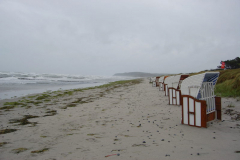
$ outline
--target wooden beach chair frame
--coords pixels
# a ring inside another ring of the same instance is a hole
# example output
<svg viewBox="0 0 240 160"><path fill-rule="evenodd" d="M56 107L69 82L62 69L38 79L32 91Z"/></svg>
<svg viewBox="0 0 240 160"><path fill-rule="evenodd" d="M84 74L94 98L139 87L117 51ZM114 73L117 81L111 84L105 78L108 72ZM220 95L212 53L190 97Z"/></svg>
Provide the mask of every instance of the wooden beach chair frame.
<svg viewBox="0 0 240 160"><path fill-rule="evenodd" d="M181 105L181 90L171 87L169 88L168 89L168 94L169 92L168 97L169 101L169 105Z"/></svg>
<svg viewBox="0 0 240 160"><path fill-rule="evenodd" d="M198 127L202 127L207 128L207 122L217 119L221 120L221 97L215 97L216 111L207 113L207 104L205 100L199 100L191 96L187 95L182 95L181 97L182 115L182 119L181 123L184 124L186 124L190 126Z"/></svg>

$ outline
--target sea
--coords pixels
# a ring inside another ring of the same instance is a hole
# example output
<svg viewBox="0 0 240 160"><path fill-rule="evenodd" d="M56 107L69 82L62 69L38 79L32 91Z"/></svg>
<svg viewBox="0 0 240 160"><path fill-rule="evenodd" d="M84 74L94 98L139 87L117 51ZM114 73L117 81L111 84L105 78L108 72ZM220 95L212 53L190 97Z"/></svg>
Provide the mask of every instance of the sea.
<svg viewBox="0 0 240 160"><path fill-rule="evenodd" d="M0 72L0 100L7 99L22 97L27 95L32 94L42 93L47 91L66 90L79 88L83 88L97 86L120 80L124 80L135 79L136 77L111 76L107 76L85 75L78 75L56 74L43 74L33 73L11 72Z"/></svg>

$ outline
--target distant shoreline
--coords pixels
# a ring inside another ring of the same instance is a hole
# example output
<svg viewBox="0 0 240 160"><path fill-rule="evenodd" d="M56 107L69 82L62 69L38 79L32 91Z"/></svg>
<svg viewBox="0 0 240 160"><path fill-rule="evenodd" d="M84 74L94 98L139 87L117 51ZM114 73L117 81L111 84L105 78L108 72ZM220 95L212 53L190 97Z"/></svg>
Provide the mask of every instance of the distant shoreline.
<svg viewBox="0 0 240 160"><path fill-rule="evenodd" d="M139 72L127 72L123 73L117 73L112 76L120 76L135 77L154 77L163 75L167 75L170 73L153 73Z"/></svg>

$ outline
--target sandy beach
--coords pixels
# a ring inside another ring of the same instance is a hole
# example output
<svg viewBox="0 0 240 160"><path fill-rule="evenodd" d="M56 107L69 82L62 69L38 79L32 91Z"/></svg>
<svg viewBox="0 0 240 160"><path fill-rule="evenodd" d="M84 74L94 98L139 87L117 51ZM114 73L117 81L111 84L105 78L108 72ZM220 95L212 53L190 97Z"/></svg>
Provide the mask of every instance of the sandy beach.
<svg viewBox="0 0 240 160"><path fill-rule="evenodd" d="M168 105L168 97L164 96L164 92L159 90L150 84L148 79L144 79L141 83L132 85L125 85L109 88L100 88L75 92L40 102L32 100L38 98L34 95L21 100L24 102L28 102L28 106L17 107L13 108L0 110L0 160L7 160L21 159L30 160L61 160L65 159L70 160L99 160L112 159L120 160L125 159L140 160L175 159L186 160L191 159L232 160L236 160L240 159L240 117L236 117L240 112L240 100L231 98L222 98L222 121L216 120L208 123L208 128L197 128L181 124L181 106ZM20 99L12 99L10 100L0 100L0 107L4 107L4 102L15 101ZM5 129L17 129L10 133L2 134Z"/></svg>

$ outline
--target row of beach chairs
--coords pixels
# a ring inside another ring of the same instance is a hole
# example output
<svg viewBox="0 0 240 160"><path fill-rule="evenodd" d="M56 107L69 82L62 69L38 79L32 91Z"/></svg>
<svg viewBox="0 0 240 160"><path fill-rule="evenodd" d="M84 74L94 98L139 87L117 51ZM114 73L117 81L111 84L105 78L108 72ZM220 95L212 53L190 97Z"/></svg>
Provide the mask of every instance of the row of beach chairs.
<svg viewBox="0 0 240 160"><path fill-rule="evenodd" d="M166 76L152 77L151 76L150 81L153 87L159 88L159 91L164 91L166 97L168 95L169 105L177 105L181 106L182 110L182 118L181 123L186 124L190 126L201 127L207 128L207 122L217 119L221 120L221 97L216 97L214 94L214 88L217 82L219 76L219 72L206 72L201 74L190 76L186 74L170 76Z"/></svg>

